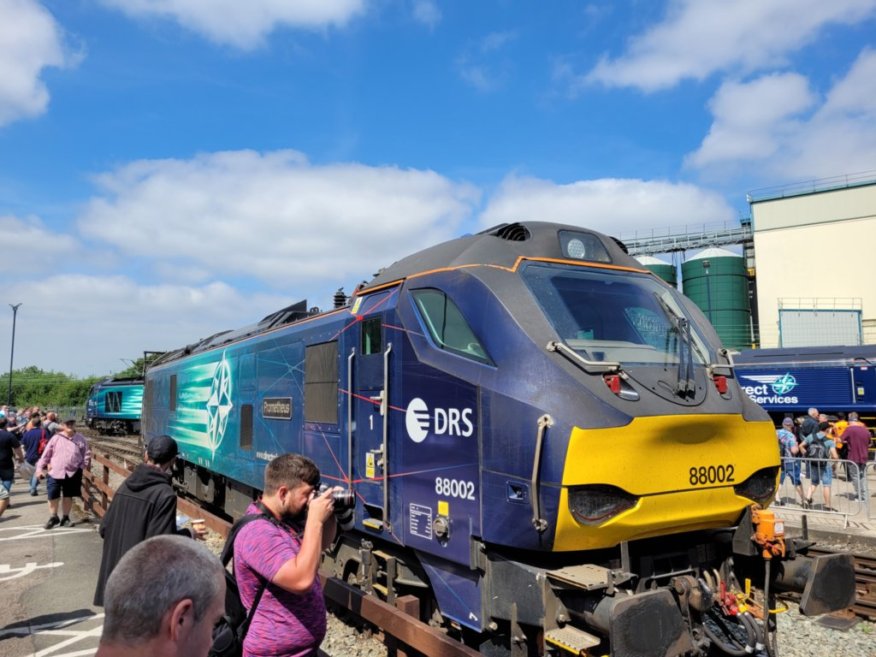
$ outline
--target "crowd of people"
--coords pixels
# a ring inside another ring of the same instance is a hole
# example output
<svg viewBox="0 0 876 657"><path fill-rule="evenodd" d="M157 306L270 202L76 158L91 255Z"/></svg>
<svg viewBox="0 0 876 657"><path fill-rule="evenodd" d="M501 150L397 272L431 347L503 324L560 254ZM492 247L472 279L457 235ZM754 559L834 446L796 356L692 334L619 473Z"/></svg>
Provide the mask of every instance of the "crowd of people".
<svg viewBox="0 0 876 657"><path fill-rule="evenodd" d="M158 436L148 443L145 462L137 467L118 490L100 526L104 547L94 604L104 606L106 617L97 657L164 655L183 657L205 657L213 644L213 629L226 610L226 572L221 560L189 538L203 538L203 534L179 529L175 524L176 504L169 473L179 449L171 436ZM251 611L242 647L242 656L315 657L326 632L326 609L318 571L321 552L333 542L337 531L331 488L319 494L320 472L312 460L298 454L283 454L273 459L265 469L264 492L232 530L233 575L242 604Z"/></svg>
<svg viewBox="0 0 876 657"><path fill-rule="evenodd" d="M76 420L71 418L59 424L56 412L42 410L37 406L26 408L17 412L4 405L0 407L0 518L10 505L9 496L17 465L20 474L26 473L29 480L30 496L38 496L39 481L45 480L50 516L46 529L59 525L67 526L71 524L70 515L73 498L80 496L82 471L89 466L91 455L85 438L75 430ZM59 505L62 509L63 518L58 517Z"/></svg>
<svg viewBox="0 0 876 657"><path fill-rule="evenodd" d="M788 478L793 485L800 505L804 508L811 508L815 504L813 496L819 488L823 502L821 509L832 511L831 488L835 475L851 483L853 491L849 499L867 501L869 497L866 466L868 462L871 439L870 432L855 412L839 413L835 416L820 413L817 408L809 408L807 415L797 418L785 417L776 435L782 462L780 485ZM782 505L783 499L778 497L776 503Z"/></svg>
<svg viewBox="0 0 876 657"><path fill-rule="evenodd" d="M204 539L204 527L185 529L177 526L176 494L171 484L171 470L178 454L178 444L169 436L157 436L148 443L142 464L138 465L117 490L99 527L103 547L93 604L104 607L105 619L97 657L162 655L184 657L206 657L213 643L213 629L226 611L226 571L221 561L195 539ZM233 575L243 605L252 612L243 644L243 656L270 655L294 657L314 657L326 633L326 611L318 570L321 552L332 543L338 530L331 488L320 493L320 471L310 459L293 453L277 456L265 468L264 495L247 509L247 521L232 533ZM73 498L80 495L83 470L89 467L91 456L87 441L77 430L73 418L59 423L56 414L33 407L17 413L0 406L0 515L6 510L17 460L20 472L26 472L31 495L37 495L39 482L45 480L50 514L45 530L73 525L70 514Z"/></svg>

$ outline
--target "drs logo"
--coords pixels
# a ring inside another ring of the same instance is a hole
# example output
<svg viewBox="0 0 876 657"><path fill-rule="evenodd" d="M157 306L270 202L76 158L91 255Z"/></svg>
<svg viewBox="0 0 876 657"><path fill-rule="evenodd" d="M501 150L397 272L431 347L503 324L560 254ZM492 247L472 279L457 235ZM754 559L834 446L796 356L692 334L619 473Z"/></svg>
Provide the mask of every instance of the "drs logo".
<svg viewBox="0 0 876 657"><path fill-rule="evenodd" d="M420 398L413 398L406 409L406 426L407 432L412 441L419 443L423 442L430 432L436 435L442 435L466 437L472 436L474 432L474 427L471 419L473 412L471 408L461 409L451 408L447 409L435 408L431 411L425 401Z"/></svg>

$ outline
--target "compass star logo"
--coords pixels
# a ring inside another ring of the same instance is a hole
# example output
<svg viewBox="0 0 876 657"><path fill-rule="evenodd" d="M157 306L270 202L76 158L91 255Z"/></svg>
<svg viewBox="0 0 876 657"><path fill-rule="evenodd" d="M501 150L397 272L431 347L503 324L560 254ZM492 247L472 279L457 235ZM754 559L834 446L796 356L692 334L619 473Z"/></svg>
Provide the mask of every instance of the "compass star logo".
<svg viewBox="0 0 876 657"><path fill-rule="evenodd" d="M763 384L770 385L774 393L778 395L785 395L789 393L797 387L798 383L795 377L791 373L786 373L782 375L741 375L741 378L754 381Z"/></svg>
<svg viewBox="0 0 876 657"><path fill-rule="evenodd" d="M213 453L217 450L224 437L230 412L233 407L232 398L232 386L230 366L223 353L223 358L218 364L213 377L210 394L207 401L208 424L207 430L210 447Z"/></svg>
<svg viewBox="0 0 876 657"><path fill-rule="evenodd" d="M797 382L794 376L789 373L786 373L778 378L772 385L772 388L775 393L779 395L784 395L789 393L797 386Z"/></svg>

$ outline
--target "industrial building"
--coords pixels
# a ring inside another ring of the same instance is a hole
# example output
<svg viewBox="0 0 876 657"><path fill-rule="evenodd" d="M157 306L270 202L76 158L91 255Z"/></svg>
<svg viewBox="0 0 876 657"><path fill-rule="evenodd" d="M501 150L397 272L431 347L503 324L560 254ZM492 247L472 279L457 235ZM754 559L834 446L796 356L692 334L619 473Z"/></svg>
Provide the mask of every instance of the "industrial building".
<svg viewBox="0 0 876 657"><path fill-rule="evenodd" d="M659 232L622 238L631 252L649 269L676 286L678 264L681 271L680 288L708 316L726 345L734 349L781 347L876 344L876 260L868 255L867 248L876 242L876 171L871 173L817 181L807 184L759 190L748 195L752 216L740 224L679 232ZM671 263L652 257L656 254L675 254ZM742 255L721 247L742 245Z"/></svg>
<svg viewBox="0 0 876 657"><path fill-rule="evenodd" d="M876 260L868 252L870 246L876 243L876 180L853 181L822 181L808 189L787 189L772 193L748 195L752 213L757 311L761 347L783 347L876 344Z"/></svg>

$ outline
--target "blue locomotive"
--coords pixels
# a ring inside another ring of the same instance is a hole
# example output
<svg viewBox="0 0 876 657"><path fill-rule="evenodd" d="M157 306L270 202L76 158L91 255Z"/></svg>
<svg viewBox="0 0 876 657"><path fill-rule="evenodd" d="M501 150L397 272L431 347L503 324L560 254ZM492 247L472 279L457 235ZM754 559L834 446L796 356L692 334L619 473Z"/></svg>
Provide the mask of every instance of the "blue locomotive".
<svg viewBox="0 0 876 657"><path fill-rule="evenodd" d="M146 371L143 440L167 432L179 441L182 459L181 486L189 493L237 517L258 493L266 463L280 452L302 452L317 461L325 481L351 487L357 498L354 530L343 534L323 565L333 574L391 599L404 592L420 595L424 617L435 619L485 652L518 656L560 652L624 655L695 655L762 642L775 625L731 617L719 599L747 580L773 589L807 586L804 613L817 613L847 606L855 591L849 556L805 558L763 509L775 495L779 459L770 419L739 389L731 362L710 325L692 303L636 263L616 240L578 227L530 222L504 225L429 248L388 266L331 312L310 313L304 303L281 310L244 329L220 333L163 356ZM782 565L771 570L769 555Z"/></svg>
<svg viewBox="0 0 876 657"><path fill-rule="evenodd" d="M113 435L135 434L140 433L140 427L144 382L142 378L109 377L91 386L86 403L86 424L102 434Z"/></svg>
<svg viewBox="0 0 876 657"><path fill-rule="evenodd" d="M780 422L785 414L804 415L811 406L825 413L856 411L866 421L876 420L876 345L860 346L835 346L746 350L734 355L737 374L744 391Z"/></svg>

